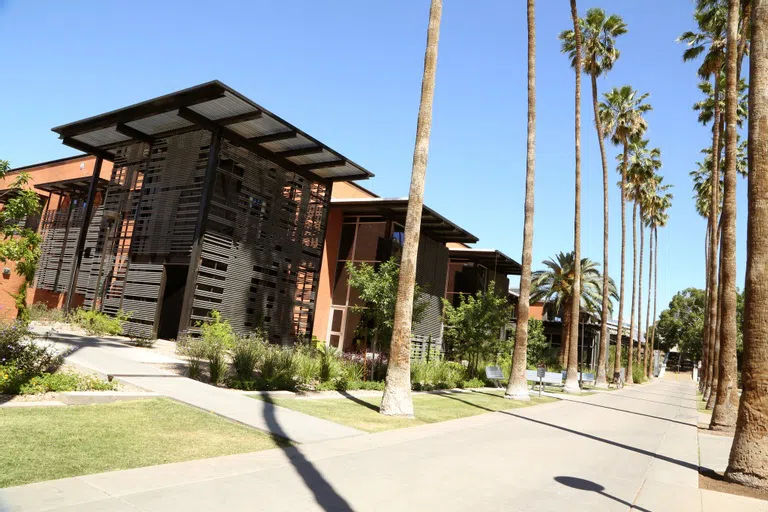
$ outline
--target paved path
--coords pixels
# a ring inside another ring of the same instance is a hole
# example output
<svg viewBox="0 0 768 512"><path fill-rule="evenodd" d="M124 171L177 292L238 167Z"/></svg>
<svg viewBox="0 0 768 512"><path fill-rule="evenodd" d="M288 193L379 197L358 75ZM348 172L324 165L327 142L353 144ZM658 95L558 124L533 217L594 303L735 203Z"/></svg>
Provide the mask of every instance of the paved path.
<svg viewBox="0 0 768 512"><path fill-rule="evenodd" d="M518 410L500 412L418 427L261 452L73 478L0 490L0 501L11 510L102 511L293 510L508 510L512 511L619 510L685 511L766 510L766 502L699 490L695 392L694 384L658 381L651 384Z"/></svg>
<svg viewBox="0 0 768 512"><path fill-rule="evenodd" d="M67 362L101 373L137 387L158 393L258 429L273 433L299 443L309 443L361 435L361 431L284 408L228 390L214 387L158 368L147 363L173 363L179 360L152 351L134 347L113 339L100 339L60 333L51 335L47 338L59 348L73 350L66 358Z"/></svg>

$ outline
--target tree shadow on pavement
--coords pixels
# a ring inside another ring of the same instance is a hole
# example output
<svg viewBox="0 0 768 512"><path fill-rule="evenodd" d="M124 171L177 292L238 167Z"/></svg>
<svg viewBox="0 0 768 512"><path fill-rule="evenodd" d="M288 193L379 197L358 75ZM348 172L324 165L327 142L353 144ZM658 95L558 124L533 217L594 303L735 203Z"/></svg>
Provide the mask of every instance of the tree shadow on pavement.
<svg viewBox="0 0 768 512"><path fill-rule="evenodd" d="M678 465L698 472L700 466L687 462L662 455L646 450L603 438L590 434L540 420L519 415L507 410L498 411L466 401L456 397L446 395L447 398L460 401L469 405L491 412L495 412L556 429L624 449ZM572 401L569 403L585 403Z"/></svg>
<svg viewBox="0 0 768 512"><path fill-rule="evenodd" d="M313 493L316 503L323 509L327 511L353 511L352 507L333 487L295 445L280 447L286 455L297 473L303 480L307 488ZM263 399L266 403L264 410L264 417L271 432L286 439L290 439L280 425L275 415L275 404L269 396L264 396Z"/></svg>
<svg viewBox="0 0 768 512"><path fill-rule="evenodd" d="M563 485L576 489L595 493L618 502L628 507L633 510L637 510L645 512L651 512L651 511L628 502L605 492L605 487L592 481L570 476L558 476L553 479Z"/></svg>
<svg viewBox="0 0 768 512"><path fill-rule="evenodd" d="M619 398L625 398L635 400L642 401L664 405L666 405L674 407L678 407L686 409L697 410L697 408L674 404L671 403L652 400L630 396L623 394L619 395L611 394L608 396Z"/></svg>

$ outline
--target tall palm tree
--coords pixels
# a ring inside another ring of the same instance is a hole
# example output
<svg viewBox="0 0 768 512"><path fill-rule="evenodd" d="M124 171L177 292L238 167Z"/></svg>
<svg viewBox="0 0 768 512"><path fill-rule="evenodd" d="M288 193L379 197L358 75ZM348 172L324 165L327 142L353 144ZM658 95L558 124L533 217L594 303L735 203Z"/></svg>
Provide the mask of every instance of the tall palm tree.
<svg viewBox="0 0 768 512"><path fill-rule="evenodd" d="M437 60L439 35L442 6L442 0L431 0L420 105L417 126L407 213L398 287L398 294L386 381L380 411L383 415L413 417L410 376L410 346L414 292L423 200L432 117L432 110Z"/></svg>
<svg viewBox="0 0 768 512"><path fill-rule="evenodd" d="M517 308L517 325L511 372L505 394L506 398L521 400L529 400L527 384L525 373L527 362L527 343L531 277L533 232L534 210L535 160L536 88L535 84L536 46L535 19L535 0L527 0L528 61L528 111L525 202L522 265L519 296Z"/></svg>
<svg viewBox="0 0 768 512"><path fill-rule="evenodd" d="M651 230L651 238L653 245L649 256L653 270L653 287L654 293L653 304L653 325L646 322L651 331L650 338L650 349L646 351L647 357L645 363L646 375L649 379L652 375L651 370L652 357L655 343L655 327L657 296L658 256L658 228L665 226L668 220L667 210L671 207L672 194L667 191L672 187L668 184L663 184L663 177L659 176L655 176L653 181L654 189L647 206L647 222ZM650 300L650 282L649 284L649 302ZM649 282L651 278L651 273L649 270ZM646 339L646 347L649 343ZM650 311L650 301L648 308Z"/></svg>
<svg viewBox="0 0 768 512"><path fill-rule="evenodd" d="M764 242L764 235L768 229L768 135L764 128L768 123L768 0L752 0L751 21L751 32L749 122L748 142L749 148L747 255L744 326L744 345L742 374L743 392L741 397L735 433L725 477L729 480L756 487L768 488L768 439L765 435L765 426L768 421L768 402L764 391L768 386L768 246Z"/></svg>
<svg viewBox="0 0 768 512"><path fill-rule="evenodd" d="M719 373L715 405L709 429L718 430L731 430L735 428L739 400L737 376L736 261L736 202L737 156L738 144L736 129L738 118L738 78L737 73L740 0L728 0L726 70L725 137L725 166L722 220L722 273L721 322L719 335L720 343Z"/></svg>
<svg viewBox="0 0 768 512"><path fill-rule="evenodd" d="M630 86L626 85L619 88L615 88L604 94L604 100L599 106L601 123L605 130L605 136L610 138L613 144L623 146L620 189L621 193L621 264L618 315L617 343L615 358L614 375L619 374L621 367L621 353L623 325L623 314L626 248L626 195L627 169L629 153L629 143L632 138L639 137L645 132L647 125L644 115L653 108L645 102L649 94L638 95Z"/></svg>
<svg viewBox="0 0 768 512"><path fill-rule="evenodd" d="M579 19L582 37L584 72L590 75L595 124L601 157L603 176L603 272L604 279L602 312L607 312L609 299L607 291L608 269L609 223L609 177L602 122L599 117L597 78L611 70L620 53L615 44L615 38L627 32L626 25L620 16L614 14L607 17L604 10L597 8L590 8L584 18ZM608 318L604 313L601 318L600 342L598 360L598 366L595 387L607 387L606 373L605 369L608 345ZM562 51L571 57L572 65L576 66L576 55L575 34L573 30L568 30L561 33L559 37L562 42Z"/></svg>
<svg viewBox="0 0 768 512"><path fill-rule="evenodd" d="M649 184L655 175L655 171L661 167L660 152L658 148L648 149L648 140L636 139L631 140L629 151L629 163L627 172L626 189L627 197L633 201L633 264L632 287L632 299L630 319L630 341L626 382L632 384L633 380L633 356L639 364L640 342L640 334L642 330L642 314L641 309L642 295L642 286L638 286L638 281L642 281L642 257L644 249L644 230L642 224L642 218L646 215L642 209ZM638 280L637 258L637 230L638 212L641 221L640 232L641 237L640 254L640 279ZM637 304L638 308L638 328L635 332L635 295L639 295ZM634 335L637 331L638 337L637 356L633 355Z"/></svg>
<svg viewBox="0 0 768 512"><path fill-rule="evenodd" d="M720 75L725 55L725 31L727 12L722 0L710 1L699 2L694 16L699 28L699 32L688 31L681 35L678 41L683 42L688 46L683 55L683 61L693 60L704 54L704 59L697 72L702 79L712 78L714 91L713 126L713 139L712 146L714 182L719 182L719 149L721 114L720 103ZM712 192L709 223L709 249L707 269L707 313L705 317L704 343L706 347L707 360L705 364L706 379L704 383L703 390L706 399L711 389L711 379L713 372L713 358L716 335L715 330L717 310L717 257L718 237L718 187L712 187Z"/></svg>
<svg viewBox="0 0 768 512"><path fill-rule="evenodd" d="M575 56L574 68L575 72L575 141L574 145L575 155L575 191L574 214L574 265L573 269L574 277L574 296L580 296L581 265L581 225L581 150L580 146L581 124L581 94L582 42L581 32L576 4L576 0L570 0L571 14L574 34ZM572 322L569 333L570 342L566 378L564 386L564 393L580 393L578 370L578 321L580 311L578 302L573 300L571 314L577 321Z"/></svg>

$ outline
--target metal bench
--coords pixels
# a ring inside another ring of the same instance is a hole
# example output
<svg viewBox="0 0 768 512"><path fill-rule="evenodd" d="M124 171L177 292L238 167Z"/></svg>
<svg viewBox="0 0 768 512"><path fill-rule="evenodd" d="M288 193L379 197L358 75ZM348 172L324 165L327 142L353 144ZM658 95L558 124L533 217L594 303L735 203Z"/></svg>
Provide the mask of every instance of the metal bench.
<svg viewBox="0 0 768 512"><path fill-rule="evenodd" d="M595 375L594 373L582 372L579 376L581 382L584 383L595 383ZM562 372L562 376L563 380L565 380L567 376L567 371L563 370Z"/></svg>
<svg viewBox="0 0 768 512"><path fill-rule="evenodd" d="M545 385L563 386L563 378L561 373L555 372L545 372L545 375L541 381ZM536 370L526 370L526 379L533 382L530 389L533 389L535 385L539 383L539 379Z"/></svg>

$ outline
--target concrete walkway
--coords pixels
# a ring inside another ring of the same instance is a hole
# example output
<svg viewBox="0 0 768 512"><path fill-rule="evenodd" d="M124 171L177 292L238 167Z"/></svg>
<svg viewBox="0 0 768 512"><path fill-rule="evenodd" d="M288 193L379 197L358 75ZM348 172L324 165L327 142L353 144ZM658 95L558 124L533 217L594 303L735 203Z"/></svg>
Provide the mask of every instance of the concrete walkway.
<svg viewBox="0 0 768 512"><path fill-rule="evenodd" d="M603 510L687 511L766 510L766 502L698 489L698 449L694 384L659 381L646 385L523 409L491 413L447 422L275 450L66 479L0 490L0 502L9 510L106 511L287 510L522 510L526 511Z"/></svg>
<svg viewBox="0 0 768 512"><path fill-rule="evenodd" d="M62 333L49 334L48 339L58 350L70 351L65 359L68 363L88 369L140 388L148 390L214 413L246 425L278 435L298 443L310 443L353 436L362 435L361 431L284 408L228 390L212 386L157 368L148 363L177 363L178 359L147 350L131 346L114 339L101 339Z"/></svg>

